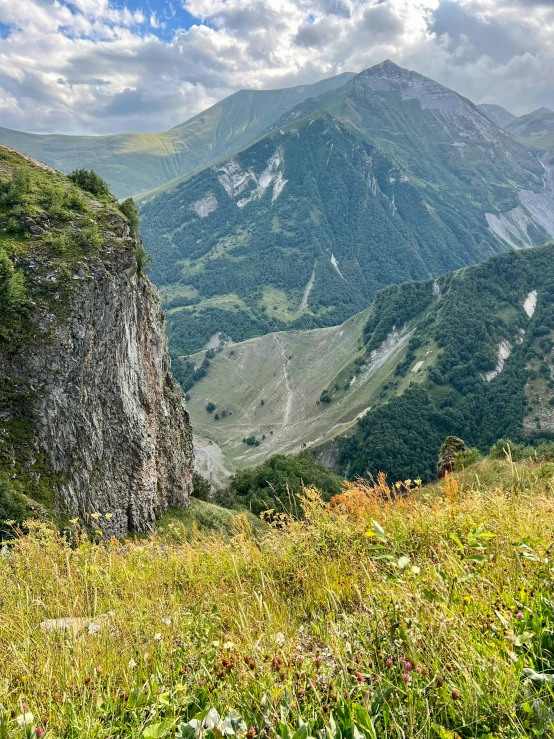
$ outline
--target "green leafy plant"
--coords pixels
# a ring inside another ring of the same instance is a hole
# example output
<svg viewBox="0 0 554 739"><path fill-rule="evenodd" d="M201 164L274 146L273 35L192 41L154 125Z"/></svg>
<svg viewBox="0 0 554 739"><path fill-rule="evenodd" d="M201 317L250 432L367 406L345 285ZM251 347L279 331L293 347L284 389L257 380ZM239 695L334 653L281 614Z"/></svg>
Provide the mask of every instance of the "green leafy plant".
<svg viewBox="0 0 554 739"><path fill-rule="evenodd" d="M118 205L120 210L126 217L130 226L130 233L131 237L136 239L139 237L140 219L138 211L135 206L134 202L132 198L128 198Z"/></svg>
<svg viewBox="0 0 554 739"><path fill-rule="evenodd" d="M109 195L109 188L106 182L93 170L87 170L82 168L73 170L69 175L69 179L82 189L96 196L105 196Z"/></svg>
<svg viewBox="0 0 554 739"><path fill-rule="evenodd" d="M455 542L464 561L482 564L487 560L488 541L496 537L496 534L484 530L482 525L469 531L465 536L463 542L459 536L453 533L449 537Z"/></svg>

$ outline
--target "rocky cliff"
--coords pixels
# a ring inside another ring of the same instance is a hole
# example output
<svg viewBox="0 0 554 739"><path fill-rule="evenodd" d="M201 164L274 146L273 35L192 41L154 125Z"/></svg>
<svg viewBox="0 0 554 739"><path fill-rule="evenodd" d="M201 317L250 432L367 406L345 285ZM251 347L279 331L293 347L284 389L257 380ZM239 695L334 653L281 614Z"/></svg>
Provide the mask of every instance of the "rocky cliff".
<svg viewBox="0 0 554 739"><path fill-rule="evenodd" d="M65 177L6 149L0 149L0 307L3 320L0 324L0 466L34 498L51 503L55 510L87 519L96 511L104 515L97 528L118 535L147 529L167 506L187 506L191 490L193 463L192 434L182 391L172 376L161 308L156 292L143 273L144 252L140 241L131 234L132 226L108 193L90 194L81 190Z"/></svg>

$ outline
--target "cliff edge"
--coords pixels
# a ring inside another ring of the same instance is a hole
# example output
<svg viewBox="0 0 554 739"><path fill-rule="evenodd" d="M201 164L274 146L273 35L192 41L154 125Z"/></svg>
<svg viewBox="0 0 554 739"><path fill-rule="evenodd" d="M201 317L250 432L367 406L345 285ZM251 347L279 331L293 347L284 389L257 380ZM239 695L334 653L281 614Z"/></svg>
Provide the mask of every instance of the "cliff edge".
<svg viewBox="0 0 554 739"><path fill-rule="evenodd" d="M0 147L0 472L11 479L21 492L61 513L88 518L96 511L104 515L98 527L105 533L119 535L148 529L165 508L187 506L192 487L193 458L192 433L182 391L172 375L160 299L144 273L146 260L131 204L121 208L99 183L83 181L91 193L65 176L4 147Z"/></svg>

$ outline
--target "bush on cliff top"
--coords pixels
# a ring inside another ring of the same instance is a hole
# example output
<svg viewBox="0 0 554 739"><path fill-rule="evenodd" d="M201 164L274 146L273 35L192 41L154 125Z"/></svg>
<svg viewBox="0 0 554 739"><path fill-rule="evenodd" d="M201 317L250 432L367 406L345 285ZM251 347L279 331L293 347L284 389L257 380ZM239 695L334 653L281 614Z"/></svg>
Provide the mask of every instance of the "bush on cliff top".
<svg viewBox="0 0 554 739"><path fill-rule="evenodd" d="M83 168L73 170L69 175L69 179L82 189L96 196L104 196L109 195L109 188L106 182L93 170L87 170Z"/></svg>
<svg viewBox="0 0 554 739"><path fill-rule="evenodd" d="M0 542L4 538L12 534L15 525L21 525L26 516L26 511L24 506L21 502L18 495L8 477L0 472Z"/></svg>

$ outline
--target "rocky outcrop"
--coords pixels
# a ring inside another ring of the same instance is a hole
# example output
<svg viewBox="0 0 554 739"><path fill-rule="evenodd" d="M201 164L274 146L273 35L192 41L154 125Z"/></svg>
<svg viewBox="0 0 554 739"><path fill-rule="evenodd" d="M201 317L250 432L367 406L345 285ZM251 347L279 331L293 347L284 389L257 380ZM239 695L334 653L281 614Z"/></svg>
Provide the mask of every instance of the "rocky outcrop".
<svg viewBox="0 0 554 739"><path fill-rule="evenodd" d="M103 519L101 527L121 535L129 530L144 531L168 506L179 507L187 505L191 489L193 452L190 426L182 391L172 376L160 303L148 280L138 274L134 250L131 244L129 249L112 254L111 258L89 265L75 281L69 314L63 323L50 326L51 340L27 357L26 375L38 394L35 417L37 435L55 472L64 475L58 491L63 509L76 514L99 512L112 514L111 520Z"/></svg>
<svg viewBox="0 0 554 739"><path fill-rule="evenodd" d="M441 447L438 460L437 469L437 479L444 478L446 474L453 472L457 454L466 450L466 446L463 440L455 436L448 436Z"/></svg>
<svg viewBox="0 0 554 739"><path fill-rule="evenodd" d="M157 293L139 267L142 245L129 236L129 224L114 206L106 206L101 221L103 245L84 254L67 269L51 256L51 247L38 243L13 259L16 267L24 273L35 309L32 318L32 333L13 352L0 350L0 378L7 376L17 380L18 396L27 400L12 407L11 418L21 417L32 426L32 452L22 469L14 459L15 469L38 481L42 474L53 480L54 508L89 521L94 512L103 514L96 527L106 534L124 535L131 530L142 532L151 527L164 508L187 506L192 487L193 458L192 435L183 392L172 376L163 315ZM48 304L39 299L47 293ZM11 414L9 405L3 419Z"/></svg>

